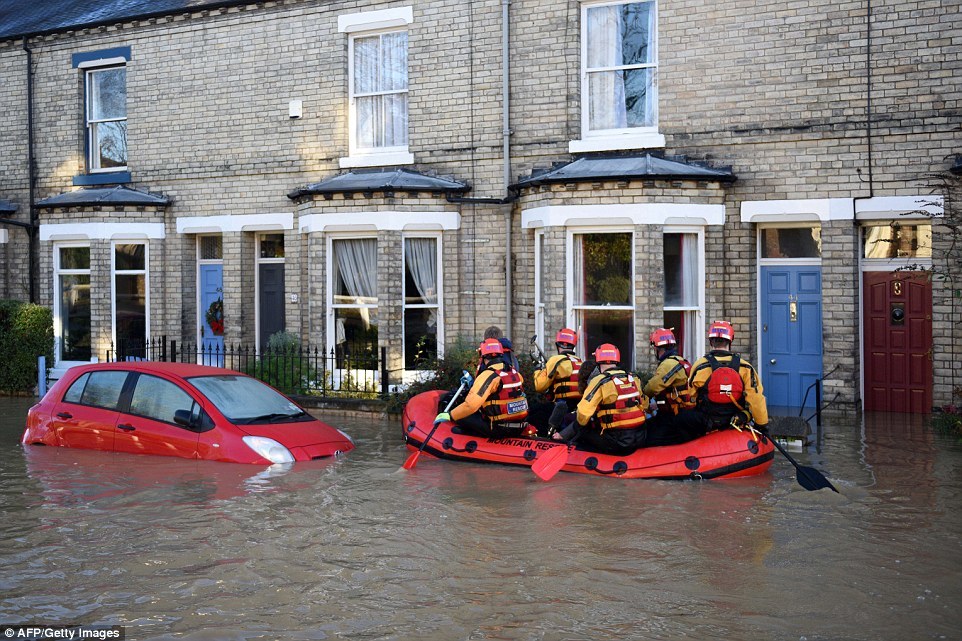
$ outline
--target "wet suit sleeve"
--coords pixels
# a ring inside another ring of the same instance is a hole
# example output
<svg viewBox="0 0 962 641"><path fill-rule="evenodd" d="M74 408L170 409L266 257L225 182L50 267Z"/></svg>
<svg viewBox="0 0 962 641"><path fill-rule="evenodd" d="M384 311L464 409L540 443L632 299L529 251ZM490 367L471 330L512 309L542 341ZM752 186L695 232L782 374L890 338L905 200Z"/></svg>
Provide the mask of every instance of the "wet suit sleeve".
<svg viewBox="0 0 962 641"><path fill-rule="evenodd" d="M477 378L462 403L452 409L450 413L452 420L457 421L467 417L473 414L479 410L490 395L496 390L500 382L497 372L487 371Z"/></svg>
<svg viewBox="0 0 962 641"><path fill-rule="evenodd" d="M562 360L568 364L568 373L570 376L570 361L561 355L556 355L549 358L544 368L539 370L535 371L533 383L536 391L542 393L550 389L556 376L560 375L564 376L562 369L564 364L558 362Z"/></svg>
<svg viewBox="0 0 962 641"><path fill-rule="evenodd" d="M741 370L740 374L744 384L745 398L748 408L756 425L763 426L767 425L769 421L767 406L767 401L764 395L762 382L753 367L749 363L742 362Z"/></svg>
<svg viewBox="0 0 962 641"><path fill-rule="evenodd" d="M642 390L643 394L649 397L656 397L665 390L669 385L663 379L671 370L676 361L666 359L660 362L652 377L647 382Z"/></svg>
<svg viewBox="0 0 962 641"><path fill-rule="evenodd" d="M595 380L590 382L583 397L579 402L577 406L576 416L577 422L580 426L586 426L590 420L595 414L599 405L603 399L603 390L601 389L605 380L603 376L598 376Z"/></svg>

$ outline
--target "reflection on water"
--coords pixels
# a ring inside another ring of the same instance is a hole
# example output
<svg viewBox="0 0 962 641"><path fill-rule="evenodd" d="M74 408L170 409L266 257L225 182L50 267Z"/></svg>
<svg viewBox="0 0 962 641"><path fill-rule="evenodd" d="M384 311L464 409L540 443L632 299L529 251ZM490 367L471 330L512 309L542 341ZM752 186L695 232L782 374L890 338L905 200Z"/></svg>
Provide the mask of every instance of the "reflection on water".
<svg viewBox="0 0 962 641"><path fill-rule="evenodd" d="M399 470L406 457L397 421L338 415L324 417L356 438L358 448L343 459L269 468L17 445L27 402L0 398L0 511L0 623L52 622L127 625L130 639L602 639L958 639L962 624L958 602L962 520L962 448L911 417L866 417L860 424L826 427L823 448L794 454L800 463L823 469L842 493L804 491L795 481L794 468L779 456L770 473L756 478L707 482L628 481L561 473L545 484L526 469L444 462L422 456L414 472Z"/></svg>

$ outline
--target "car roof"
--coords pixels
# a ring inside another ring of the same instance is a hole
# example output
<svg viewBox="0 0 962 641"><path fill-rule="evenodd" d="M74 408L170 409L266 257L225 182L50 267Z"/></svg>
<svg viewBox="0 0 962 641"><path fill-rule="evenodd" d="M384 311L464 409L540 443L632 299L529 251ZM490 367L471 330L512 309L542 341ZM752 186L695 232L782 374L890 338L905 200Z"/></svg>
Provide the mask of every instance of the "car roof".
<svg viewBox="0 0 962 641"><path fill-rule="evenodd" d="M232 375L245 375L233 370L190 363L175 363L148 361L125 361L119 362L94 363L75 367L70 369L79 372L121 370L148 373L162 373L183 378L199 376Z"/></svg>

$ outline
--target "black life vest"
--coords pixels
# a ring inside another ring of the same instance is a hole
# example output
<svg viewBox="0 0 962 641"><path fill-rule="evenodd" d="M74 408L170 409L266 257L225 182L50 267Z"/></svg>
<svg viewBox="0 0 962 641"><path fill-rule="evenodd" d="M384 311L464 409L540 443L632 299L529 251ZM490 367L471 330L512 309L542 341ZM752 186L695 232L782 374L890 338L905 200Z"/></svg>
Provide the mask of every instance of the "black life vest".
<svg viewBox="0 0 962 641"><path fill-rule="evenodd" d="M572 371L571 375L567 377L555 379L549 400L578 399L582 396L579 390L579 377L582 360L573 354L566 354L561 354L571 363ZM558 367L564 360L559 359L553 370L547 376L553 377Z"/></svg>

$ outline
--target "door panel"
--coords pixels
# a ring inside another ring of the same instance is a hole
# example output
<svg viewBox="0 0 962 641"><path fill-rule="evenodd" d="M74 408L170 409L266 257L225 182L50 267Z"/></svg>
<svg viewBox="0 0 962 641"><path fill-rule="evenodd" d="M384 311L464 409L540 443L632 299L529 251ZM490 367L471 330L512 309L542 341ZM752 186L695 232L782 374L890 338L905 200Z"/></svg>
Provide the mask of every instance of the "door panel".
<svg viewBox="0 0 962 641"><path fill-rule="evenodd" d="M223 319L220 326L213 326L208 319L208 312L216 301L220 301L221 315L223 311L223 264L202 264L199 268L200 292L200 312L201 346L203 351L202 364L214 366L223 366L224 362L223 354L224 350Z"/></svg>
<svg viewBox="0 0 962 641"><path fill-rule="evenodd" d="M821 271L820 266L763 266L761 272L762 354L760 366L765 393L769 406L796 411L801 407L804 398L806 409L815 409L815 397L812 391L805 400L805 392L822 374L822 350Z"/></svg>
<svg viewBox="0 0 962 641"><path fill-rule="evenodd" d="M931 357L932 341L932 324L931 320L932 288L927 274L923 272L864 272L863 277L863 335L865 371L864 376L865 411L927 413L931 411L933 378ZM899 312L905 313L903 318L898 317Z"/></svg>
<svg viewBox="0 0 962 641"><path fill-rule="evenodd" d="M261 351L265 350L270 336L277 332L285 331L285 308L284 263L261 263L259 267L259 334Z"/></svg>
<svg viewBox="0 0 962 641"><path fill-rule="evenodd" d="M115 427L120 413L113 410L64 402L60 402L55 407L51 421L51 430L54 434L58 445L69 447L109 451L113 448Z"/></svg>

